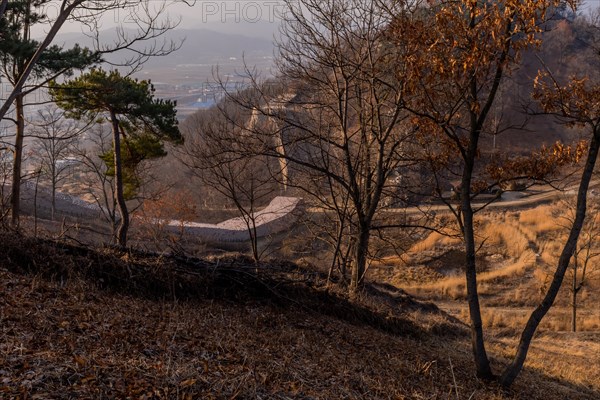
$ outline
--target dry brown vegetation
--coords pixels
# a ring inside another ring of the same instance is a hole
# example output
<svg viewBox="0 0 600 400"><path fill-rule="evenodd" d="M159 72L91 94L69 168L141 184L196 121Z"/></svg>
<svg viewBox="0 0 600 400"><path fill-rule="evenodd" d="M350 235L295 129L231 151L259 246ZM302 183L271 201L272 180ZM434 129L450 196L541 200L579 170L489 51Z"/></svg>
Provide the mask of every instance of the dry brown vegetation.
<svg viewBox="0 0 600 400"><path fill-rule="evenodd" d="M481 270L478 277L478 287L483 307L482 320L492 339L491 349L497 355L512 357L520 333L533 309L542 299L543 291L550 279L567 234L568 214L565 201L524 210L489 212L479 216L477 223L480 233L478 239L478 257ZM568 275L553 308L542 322L538 336L533 343L533 350L526 364L527 368L545 372L558 379L565 379L598 388L600 384L600 348L598 344L600 337L600 275L588 272L588 278L579 297L578 322L578 333L571 333L571 296L570 287L572 276ZM389 258L387 268L374 267L373 275L392 283L421 298L434 299L441 308L465 322L469 319L465 301L466 292L462 268L464 255L460 245L438 233L432 233L414 246L402 260ZM596 272L599 260L591 259L589 269ZM571 364L564 360L582 358L580 363ZM584 261L580 253L580 265Z"/></svg>
<svg viewBox="0 0 600 400"><path fill-rule="evenodd" d="M565 218L564 202L517 211L490 212L479 217L477 223L480 233L478 237L478 256L481 269L478 280L484 304L503 307L532 306L539 301L542 290L550 278L566 237L568 222ZM449 237L433 232L414 245L402 259L390 257L379 264L397 265L392 274L387 276L387 281L412 292L443 299L451 298L456 299L466 296L462 271L462 245L453 237ZM593 259L589 279L583 290L582 298L590 310L595 310L594 303L600 299L600 277L595 266L598 260ZM569 306L568 278L556 303L562 307ZM386 279L375 268L374 275ZM596 326L596 321L586 323L591 327ZM405 274L407 268L411 273Z"/></svg>
<svg viewBox="0 0 600 400"><path fill-rule="evenodd" d="M464 399L593 399L599 390L597 376L567 374L561 377L547 363L527 370L509 394L474 379L464 326L430 304L417 302L399 290L387 285L368 285L362 297L351 300L333 286L327 289L321 273L287 263L254 264L245 258L185 259L103 249L97 250L3 233L0 239L0 398L235 398ZM573 371L589 353L563 356L561 371ZM506 353L504 340L494 342L495 361L501 364Z"/></svg>

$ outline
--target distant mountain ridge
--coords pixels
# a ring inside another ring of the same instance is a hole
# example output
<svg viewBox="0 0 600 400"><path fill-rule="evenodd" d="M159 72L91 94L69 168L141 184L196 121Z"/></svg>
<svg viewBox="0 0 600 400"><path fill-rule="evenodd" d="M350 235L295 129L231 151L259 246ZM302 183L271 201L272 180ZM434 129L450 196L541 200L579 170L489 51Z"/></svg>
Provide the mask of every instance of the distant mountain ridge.
<svg viewBox="0 0 600 400"><path fill-rule="evenodd" d="M154 42L160 45L164 42L173 42L182 45L179 49L166 57L153 57L145 64L145 68L160 68L185 64L214 64L223 59L249 57L269 57L273 55L274 43L270 40L239 34L232 34L205 29L176 29L166 33ZM67 47L70 47L77 43L83 46L93 47L93 40L82 33L65 33L57 35L53 43ZM103 42L108 44L114 42L117 37L114 29L100 32ZM124 51L107 56L107 61L118 62L127 59L128 53ZM154 43L150 41L144 44L139 44L136 48L148 47ZM133 36L134 30L129 31Z"/></svg>

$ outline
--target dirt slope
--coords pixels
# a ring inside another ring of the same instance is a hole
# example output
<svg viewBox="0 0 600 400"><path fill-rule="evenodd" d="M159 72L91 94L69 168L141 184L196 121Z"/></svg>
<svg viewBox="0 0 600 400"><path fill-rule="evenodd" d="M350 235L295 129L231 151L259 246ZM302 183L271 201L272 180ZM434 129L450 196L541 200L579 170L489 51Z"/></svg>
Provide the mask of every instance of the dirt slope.
<svg viewBox="0 0 600 400"><path fill-rule="evenodd" d="M325 290L321 274L286 263L273 263L256 266L241 258L206 260L159 258L139 253L122 253L107 249L98 251L4 234L0 236L0 399L140 398L363 399L592 399L599 395L593 389L564 380L550 379L540 372L527 371L517 383L514 392L505 394L474 379L465 327L430 305L419 303L390 286L370 286L360 299L351 301L338 291Z"/></svg>

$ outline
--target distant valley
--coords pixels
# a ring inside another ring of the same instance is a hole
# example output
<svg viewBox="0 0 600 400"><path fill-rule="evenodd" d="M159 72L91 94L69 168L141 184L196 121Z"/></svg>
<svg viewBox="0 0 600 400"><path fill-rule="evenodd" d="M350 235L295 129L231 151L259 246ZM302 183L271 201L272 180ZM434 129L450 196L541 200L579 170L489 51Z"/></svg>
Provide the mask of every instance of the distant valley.
<svg viewBox="0 0 600 400"><path fill-rule="evenodd" d="M271 27L260 24L244 24L249 28L256 28L259 36L254 36L251 29L248 34L230 33L206 29L175 29L168 32L155 42L157 46L171 42L181 47L167 56L150 58L135 76L141 79L149 79L155 84L156 96L177 100L180 118L183 119L197 110L211 105L222 96L222 90L214 84L217 68L220 77L234 84L239 84L242 80L244 64L257 69L263 76L270 76L275 47L272 39L267 39L267 33ZM93 39L80 33L66 33L58 36L54 43L70 47L77 43L83 46L93 47ZM107 61L114 63L121 63L132 55L125 52L108 55ZM104 44L113 43L117 38L115 30L100 32ZM219 29L230 28L230 25L211 23L210 27ZM154 42L137 45L137 49L151 46Z"/></svg>

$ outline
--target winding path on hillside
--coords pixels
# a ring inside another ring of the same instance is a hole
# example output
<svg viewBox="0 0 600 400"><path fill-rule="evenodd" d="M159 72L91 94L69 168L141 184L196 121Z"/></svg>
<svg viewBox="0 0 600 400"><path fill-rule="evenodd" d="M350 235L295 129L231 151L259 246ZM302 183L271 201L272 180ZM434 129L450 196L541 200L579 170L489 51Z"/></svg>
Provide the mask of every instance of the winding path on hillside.
<svg viewBox="0 0 600 400"><path fill-rule="evenodd" d="M254 214L254 227L258 238L270 236L282 232L291 228L302 212L302 199L294 197L289 197L277 196L271 201L267 207L259 211ZM212 242L244 242L250 240L250 236L248 222L248 218L237 217L215 224L189 222L174 220L168 222L167 228L174 231L179 231L183 228L186 233L202 238L207 241Z"/></svg>
<svg viewBox="0 0 600 400"><path fill-rule="evenodd" d="M302 198L293 197L277 196L263 209L255 213L254 220L257 238L264 238L290 229L304 211ZM166 221L165 226L168 230L179 232L183 231L188 234L199 237L208 242L219 243L229 243L244 242L250 240L248 226L244 218L238 217L214 224L175 220ZM103 210L96 204L87 202L77 197L66 193L56 192L56 209L58 215L76 218L83 220L103 220ZM51 192L41 186L36 189L33 183L25 183L22 187L22 207L24 212L34 215L34 207L36 208L38 218L45 219L51 219ZM162 225L165 221L156 221Z"/></svg>
<svg viewBox="0 0 600 400"><path fill-rule="evenodd" d="M266 208L256 213L256 231L259 238L283 232L291 228L302 213L309 212L319 213L324 212L322 208L304 208L302 198L278 196L273 199ZM201 237L212 242L244 242L250 239L247 225L243 218L238 217L216 224L209 224L174 220L167 223L168 230L179 231L183 228L187 233ZM501 199L490 203L485 207L496 209L505 209L535 206L558 198L565 193L571 193L577 190L578 185L572 185L563 190L549 189L530 195L517 192L506 192ZM102 219L102 209L95 204L89 203L77 197L68 194L57 192L56 206L58 215L69 216L86 220ZM36 204L38 218L50 218L51 205L49 191L38 187L36 197L34 185L25 183L22 188L23 194L23 210L33 215L34 203ZM395 213L415 214L437 212L449 212L448 206L443 204L429 204L421 207L395 208L388 208L383 211L387 213ZM600 180L592 181L591 187L599 186ZM484 204L474 204L475 209ZM524 197L514 198L515 195Z"/></svg>
<svg viewBox="0 0 600 400"><path fill-rule="evenodd" d="M579 183L576 184L570 185L561 190L554 188L548 188L537 193L517 192L508 191L503 193L501 198L488 203L482 202L474 202L472 207L476 210L480 208L491 209L508 209L535 206L555 200L565 195L575 195L579 187ZM403 209L387 209L386 212L405 212L408 214L413 214L425 212L449 212L449 207L445 204L432 204L419 207L410 207ZM594 189L600 185L600 180L593 180L590 184L590 195L597 195ZM458 204L453 205L458 207Z"/></svg>

